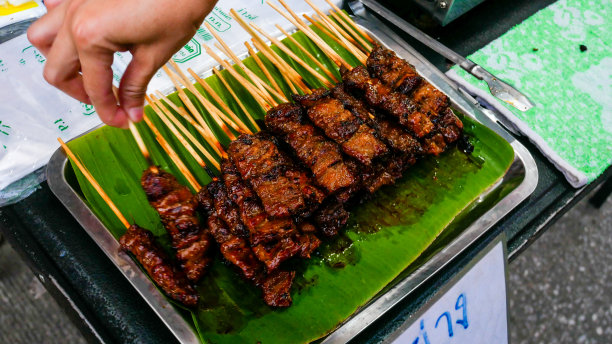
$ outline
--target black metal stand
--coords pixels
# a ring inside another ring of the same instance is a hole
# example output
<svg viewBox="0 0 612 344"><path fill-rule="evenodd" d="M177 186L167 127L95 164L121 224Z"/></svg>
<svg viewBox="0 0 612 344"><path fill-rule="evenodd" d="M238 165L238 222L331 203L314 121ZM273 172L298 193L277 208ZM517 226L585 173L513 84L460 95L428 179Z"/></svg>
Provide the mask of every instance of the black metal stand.
<svg viewBox="0 0 612 344"><path fill-rule="evenodd" d="M593 206L598 209L603 205L612 192L612 177L609 177L601 186L596 192L593 197L589 198L589 203Z"/></svg>

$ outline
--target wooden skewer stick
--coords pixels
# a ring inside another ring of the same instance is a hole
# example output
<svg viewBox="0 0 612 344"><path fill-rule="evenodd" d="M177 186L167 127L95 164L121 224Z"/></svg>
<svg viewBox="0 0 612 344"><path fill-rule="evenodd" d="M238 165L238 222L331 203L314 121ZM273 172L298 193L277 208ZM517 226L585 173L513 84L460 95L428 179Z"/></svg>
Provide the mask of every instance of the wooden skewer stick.
<svg viewBox="0 0 612 344"><path fill-rule="evenodd" d="M314 15L313 18L318 21L323 25L336 37L341 41L344 48L346 49L356 57L364 64L367 58L363 52L344 37L335 27L335 23L328 18L325 14L321 15Z"/></svg>
<svg viewBox="0 0 612 344"><path fill-rule="evenodd" d="M265 41L258 36L253 30L240 16L234 9L231 9L230 12L232 16L252 37L254 41L260 44L259 46L255 46L263 53L268 52L268 54L272 56L276 56L276 52L275 52L267 45ZM274 63L276 62L277 68L282 71L289 73L289 77L295 82L297 86L301 88L301 89L308 88L304 83L301 76L285 61L280 57L277 59L275 58L270 61ZM271 57L265 56L269 59Z"/></svg>
<svg viewBox="0 0 612 344"><path fill-rule="evenodd" d="M147 95L145 97L158 117L161 119L164 124L187 150L201 167L206 168L206 163L195 150L189 142L181 135L176 127L165 115L165 114L158 104L153 102Z"/></svg>
<svg viewBox="0 0 612 344"><path fill-rule="evenodd" d="M272 84L272 85L279 93L283 93L283 92L278 84L274 78L273 78L268 69L260 58L259 56L254 50L248 42L244 42L245 47L246 47L249 54L251 56L262 71L266 77Z"/></svg>
<svg viewBox="0 0 612 344"><path fill-rule="evenodd" d="M298 93L296 86L300 88L303 92L306 87L304 84L303 86L297 81L295 76L291 72L292 69L281 62L277 57L274 51L271 52L271 49L264 44L252 38L252 42L259 51L280 71L281 75L285 81L289 86L293 95Z"/></svg>
<svg viewBox="0 0 612 344"><path fill-rule="evenodd" d="M372 44L374 43L374 40L363 30L343 11L335 5L332 1L328 0L325 0L328 4L342 16L345 20L347 22L364 37Z"/></svg>
<svg viewBox="0 0 612 344"><path fill-rule="evenodd" d="M128 125L133 137L135 140L142 154L150 166L151 164L151 159L150 154L142 138L135 125L132 121L129 121Z"/></svg>
<svg viewBox="0 0 612 344"><path fill-rule="evenodd" d="M223 109L240 128L242 132L246 132L247 133L252 134L252 132L242 121L229 107L220 97L217 93L206 81L201 78L190 68L188 68L188 71L192 76L205 90Z"/></svg>
<svg viewBox="0 0 612 344"><path fill-rule="evenodd" d="M247 117L251 123L256 129L259 132L260 128L247 109L241 100L236 94L234 90L233 90L220 72L215 68L213 68L213 72L219 79L232 96Z"/></svg>
<svg viewBox="0 0 612 344"><path fill-rule="evenodd" d="M268 34L256 25L253 23L249 23L255 30L268 39L291 58L293 59L325 85L327 87L331 87L333 86L329 80L328 80L315 70L306 63L283 43L277 39L272 36Z"/></svg>
<svg viewBox="0 0 612 344"><path fill-rule="evenodd" d="M190 81L188 77L183 72L179 66L174 61L170 60L169 61L172 66L178 73L190 91L195 94L197 92L196 96L201 102L200 97L205 99L205 101L209 104L201 103L206 106L210 104L214 108L217 115L220 115L221 119L235 130L239 132L250 132L250 131L233 112L221 99L214 90L190 69L187 70L194 78L213 98L222 107L227 111L224 113L202 95L197 90ZM232 119L227 118L226 112Z"/></svg>
<svg viewBox="0 0 612 344"><path fill-rule="evenodd" d="M330 10L330 15L338 22L345 32L356 39L359 43L359 45L363 47L364 52L368 53L372 50L372 46L358 33L351 26L351 25L341 18L341 16L336 12Z"/></svg>
<svg viewBox="0 0 612 344"><path fill-rule="evenodd" d="M268 51L261 47L261 44L253 39L252 41L254 46L259 50L261 54L269 60L279 71L281 76L285 82L289 87L292 94L296 94L298 93L297 89L287 73L283 72L283 69L275 58L269 56L272 56Z"/></svg>
<svg viewBox="0 0 612 344"><path fill-rule="evenodd" d="M349 51L353 52L355 56L356 56L365 62L368 56L364 53L367 49L360 47L360 45L333 20L329 17L324 14L322 15L319 20L325 23L329 29L331 29L341 41L347 45L350 49Z"/></svg>
<svg viewBox="0 0 612 344"><path fill-rule="evenodd" d="M188 138L197 149L218 169L220 167L218 162L209 152L191 133L169 110L162 104L161 100L153 95L150 95L153 101L167 118L181 131L184 136ZM216 147L217 145L211 144L212 147ZM215 142L220 145L216 139ZM221 156L221 154L218 155Z"/></svg>
<svg viewBox="0 0 612 344"><path fill-rule="evenodd" d="M147 116L143 117L145 122L154 133L158 142L174 163L192 187L194 191L198 191L202 188L195 178L185 165L178 155L161 134L154 124Z"/></svg>
<svg viewBox="0 0 612 344"><path fill-rule="evenodd" d="M313 25L320 30L326 35L336 42L338 44L341 46L345 47L346 50L349 50L340 39L336 37L337 36L330 32L328 28L314 19L309 16L303 13L303 17L306 19Z"/></svg>
<svg viewBox="0 0 612 344"><path fill-rule="evenodd" d="M77 166L80 171L94 188L100 196L107 204L120 221L126 228L130 228L130 224L102 188L87 169L80 161L74 153L70 149L62 139L58 137L57 139L66 153L70 158Z"/></svg>
<svg viewBox="0 0 612 344"><path fill-rule="evenodd" d="M220 110L198 92L189 81L184 81L181 83L185 84L190 91L198 100L210 114L213 120L223 131L230 139L230 140L234 140L236 137L232 131L227 127L226 123L220 117L226 117L222 114L220 114ZM166 72L170 77L174 84L180 87L181 81L179 77L165 66L163 67ZM240 131L236 124L232 122L228 119L226 119L236 131ZM185 98L188 99L186 93L181 99ZM198 113L203 120L202 114ZM193 108L195 109L195 105Z"/></svg>
<svg viewBox="0 0 612 344"><path fill-rule="evenodd" d="M169 70L165 65L165 70L169 77L177 83L174 84L183 84L198 100L211 115L213 119L222 129L228 136L233 135L233 133L227 128L226 123L230 125L235 131L240 131L237 125L225 117L227 117L220 110L201 94L193 85L189 79L175 63L171 60L170 65L175 66L175 70L179 73L177 74Z"/></svg>
<svg viewBox="0 0 612 344"><path fill-rule="evenodd" d="M321 17L320 22L328 28L333 33L348 47L350 52L359 59L359 61L365 64L367 57L356 47L343 36L336 28L337 24L332 20L326 16L324 12L323 12L315 5L309 0L305 0L317 13Z"/></svg>
<svg viewBox="0 0 612 344"><path fill-rule="evenodd" d="M267 83L258 76L249 68L232 52L227 50L221 46L215 43L215 47L223 51L226 55L230 56L239 70L243 70L252 80L256 80L261 92L265 95L266 99L269 103L273 105L277 105L278 103L272 96L272 95L282 102L288 101L284 94L280 93Z"/></svg>
<svg viewBox="0 0 612 344"><path fill-rule="evenodd" d="M203 127L194 120L187 112L183 107L178 107L171 101L159 91L156 91L157 96L168 106L191 124L202 136L205 140L215 151L219 156L222 156L223 149L218 142L211 130L207 126Z"/></svg>
<svg viewBox="0 0 612 344"><path fill-rule="evenodd" d="M234 78L240 82L242 86L246 88L259 104L263 108L267 111L272 107L265 99L262 95L260 90L253 85L251 81L248 80L229 65L229 63L223 60L209 47L205 44L202 44L206 52L231 74Z"/></svg>
<svg viewBox="0 0 612 344"><path fill-rule="evenodd" d="M319 28L325 34L331 38L336 42L341 45L344 46L343 42L338 38L336 34L332 33L328 28L329 26L316 21L313 19L316 15L316 14L311 17L303 13L303 17L307 19L311 24L315 25L315 27ZM357 42L351 39L350 41L356 44Z"/></svg>
<svg viewBox="0 0 612 344"><path fill-rule="evenodd" d="M276 27L295 45L311 60L322 70L335 82L339 82L339 81L332 72L325 67L321 62L306 49L291 35L286 31L279 25L275 24Z"/></svg>
<svg viewBox="0 0 612 344"><path fill-rule="evenodd" d="M208 137L210 134L210 138L214 137L214 135L210 129L209 129L207 124L203 117L184 91L181 85L174 79L176 78L171 78L171 80L177 90L178 95L182 102L188 109L193 117L198 121L202 128L206 129L208 133L205 137ZM166 70L168 67L163 66Z"/></svg>
<svg viewBox="0 0 612 344"><path fill-rule="evenodd" d="M337 53L322 39L299 18L283 0L278 0L285 8L290 14L289 15L283 11L277 6L269 1L265 2L274 9L285 18L298 28L305 34L329 57L339 66L343 66L346 68L351 68L353 67Z"/></svg>
<svg viewBox="0 0 612 344"><path fill-rule="evenodd" d="M164 65L167 74L178 83L182 83L198 100L211 115L212 118L231 140L234 140L236 137L230 129L226 126L228 125L240 133L240 128L233 122L225 116L225 114L207 99L195 88L186 75L184 75L180 70L180 76L171 71Z"/></svg>
<svg viewBox="0 0 612 344"><path fill-rule="evenodd" d="M278 92L275 90L262 80L252 71L244 64L242 60L238 58L220 36L217 35L209 24L205 22L206 26L220 44L222 46L220 47L215 44L216 47L222 51L229 57L241 68L242 68L249 78L251 78L256 86L259 87L264 94L267 95L266 91L270 93L282 101L287 101L282 92Z"/></svg>

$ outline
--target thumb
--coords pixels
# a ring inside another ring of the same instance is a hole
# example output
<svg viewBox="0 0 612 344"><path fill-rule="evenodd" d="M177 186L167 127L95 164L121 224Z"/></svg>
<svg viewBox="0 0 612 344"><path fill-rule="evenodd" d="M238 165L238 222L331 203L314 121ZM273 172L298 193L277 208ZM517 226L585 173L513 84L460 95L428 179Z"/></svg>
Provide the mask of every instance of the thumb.
<svg viewBox="0 0 612 344"><path fill-rule="evenodd" d="M143 109L144 99L148 84L152 77L160 66L158 66L149 58L143 50L138 50L133 54L133 58L129 64L121 80L118 95L121 108L126 112L132 121L137 122L141 120L143 116Z"/></svg>

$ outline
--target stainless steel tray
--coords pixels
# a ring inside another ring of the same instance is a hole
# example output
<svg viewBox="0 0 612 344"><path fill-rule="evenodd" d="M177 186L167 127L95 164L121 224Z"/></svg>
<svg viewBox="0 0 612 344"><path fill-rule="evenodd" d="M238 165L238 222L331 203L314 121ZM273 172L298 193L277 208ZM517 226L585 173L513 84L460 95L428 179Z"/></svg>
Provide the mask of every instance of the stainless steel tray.
<svg viewBox="0 0 612 344"><path fill-rule="evenodd" d="M422 76L449 96L453 107L489 127L510 143L514 150L515 158L509 169L502 179L479 196L457 219L462 218L466 214L474 216L479 215L476 220L466 224L458 220L454 221L452 233L440 239L438 250L428 252L418 260L422 263L416 270L408 270L403 273L383 291L322 340L323 343L344 343L353 338L392 307L410 294L472 244L497 222L532 193L537 184L538 177L537 168L531 155L522 144L517 141L496 123L496 119L483 113L475 100L460 92L451 81L404 41L376 18L366 13L361 17L357 17L356 21L374 38L414 65ZM51 189L64 205L158 315L181 343L198 343L199 339L191 325L187 322L157 289L147 276L141 271L135 262L123 253L119 253L119 243L104 226L87 205L73 186L77 182L68 180L71 175L65 154L60 148L50 159L47 169L48 182Z"/></svg>

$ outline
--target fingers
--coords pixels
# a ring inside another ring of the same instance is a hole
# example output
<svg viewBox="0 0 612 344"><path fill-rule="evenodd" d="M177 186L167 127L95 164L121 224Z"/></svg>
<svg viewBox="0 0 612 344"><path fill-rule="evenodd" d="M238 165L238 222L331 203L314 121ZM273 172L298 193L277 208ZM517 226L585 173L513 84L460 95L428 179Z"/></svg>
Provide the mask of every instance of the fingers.
<svg viewBox="0 0 612 344"><path fill-rule="evenodd" d="M153 61L154 52L149 52L145 49L133 50L133 58L127 68L121 80L119 91L119 99L122 109L125 110L132 121L136 122L141 120L143 116L143 108L144 98L147 88L149 82L155 73L161 67Z"/></svg>
<svg viewBox="0 0 612 344"><path fill-rule="evenodd" d="M79 51L85 89L101 120L106 124L117 127L127 128L128 124L128 117L126 112L117 105L117 100L112 90L112 84L113 76L111 66L113 59L113 51L106 51L94 49L87 49Z"/></svg>
<svg viewBox="0 0 612 344"><path fill-rule="evenodd" d="M49 12L32 24L27 31L27 37L31 44L37 48L43 55L47 56L52 45L64 21L66 14L66 9L68 6L68 1L65 1L60 4L58 1L57 7L53 8L53 10L49 9Z"/></svg>
<svg viewBox="0 0 612 344"><path fill-rule="evenodd" d="M60 89L72 97L84 103L90 103L90 99L84 89L82 76L78 73L81 67L78 54L70 34L64 25L60 30L51 47L47 54L47 60L43 71L43 75L46 81L52 85Z"/></svg>
<svg viewBox="0 0 612 344"><path fill-rule="evenodd" d="M44 3L48 11L52 11L53 10L58 6L63 3L68 1L62 0L46 0Z"/></svg>

